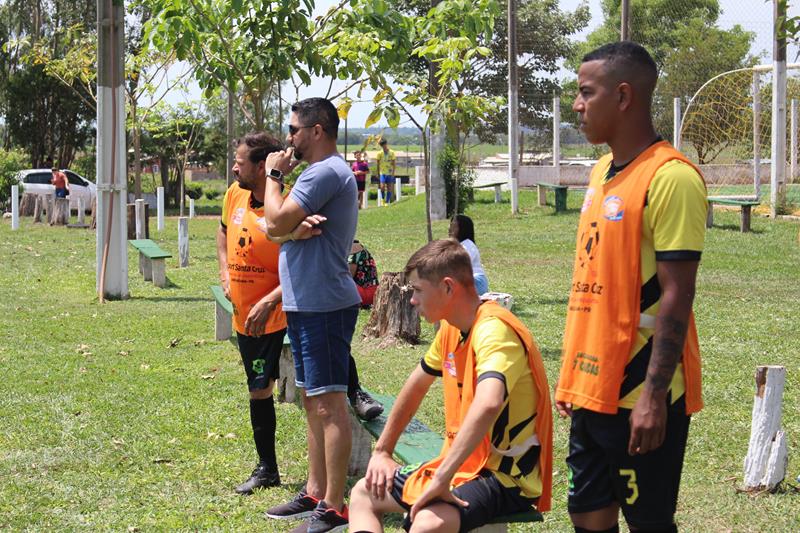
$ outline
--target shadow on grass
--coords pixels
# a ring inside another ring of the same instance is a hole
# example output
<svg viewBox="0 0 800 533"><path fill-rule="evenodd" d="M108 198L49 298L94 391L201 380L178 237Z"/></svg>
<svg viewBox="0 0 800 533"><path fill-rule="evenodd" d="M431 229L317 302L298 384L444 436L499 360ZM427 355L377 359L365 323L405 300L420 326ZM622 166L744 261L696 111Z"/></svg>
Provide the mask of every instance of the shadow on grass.
<svg viewBox="0 0 800 533"><path fill-rule="evenodd" d="M185 296L181 297L173 296L132 296L130 300L137 300L157 302L203 302L214 303L213 299L202 297L193 297Z"/></svg>
<svg viewBox="0 0 800 533"><path fill-rule="evenodd" d="M716 230L731 231L741 233L741 229L740 225L734 224L714 224L711 228L707 228L707 230ZM751 229L746 233L761 234L765 231L758 229L753 229L751 225Z"/></svg>
<svg viewBox="0 0 800 533"><path fill-rule="evenodd" d="M561 358L562 352L561 348L555 349L557 348L545 348L540 346L540 352L544 360L560 360Z"/></svg>

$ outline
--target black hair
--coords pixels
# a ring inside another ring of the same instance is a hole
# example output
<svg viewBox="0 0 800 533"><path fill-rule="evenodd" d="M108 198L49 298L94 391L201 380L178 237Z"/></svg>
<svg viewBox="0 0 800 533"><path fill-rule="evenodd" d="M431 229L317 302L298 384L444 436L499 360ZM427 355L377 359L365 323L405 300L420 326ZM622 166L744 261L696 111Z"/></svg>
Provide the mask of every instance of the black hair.
<svg viewBox="0 0 800 533"><path fill-rule="evenodd" d="M319 124L331 139L336 139L338 135L339 119L338 112L332 102L324 98L314 97L299 101L291 106L291 111L295 113L301 121L303 126L311 126Z"/></svg>
<svg viewBox="0 0 800 533"><path fill-rule="evenodd" d="M588 53L583 57L582 62L599 61L606 62L608 72L618 81L639 82L651 95L655 87L658 75L658 67L649 52L640 44L630 41L620 41L604 45Z"/></svg>
<svg viewBox="0 0 800 533"><path fill-rule="evenodd" d="M451 234L450 236L455 238L460 242L468 239L475 242L474 225L471 218L462 214L455 215L451 221L451 229L453 222L457 224L458 231L455 235Z"/></svg>
<svg viewBox="0 0 800 533"><path fill-rule="evenodd" d="M388 143L387 139L383 138L382 137L378 144L382 146L388 144Z"/></svg>
<svg viewBox="0 0 800 533"><path fill-rule="evenodd" d="M283 143L276 138L264 132L252 132L247 134L238 141L237 146L244 145L248 147L248 159L253 163L257 163L265 160L270 153L279 151L284 148Z"/></svg>

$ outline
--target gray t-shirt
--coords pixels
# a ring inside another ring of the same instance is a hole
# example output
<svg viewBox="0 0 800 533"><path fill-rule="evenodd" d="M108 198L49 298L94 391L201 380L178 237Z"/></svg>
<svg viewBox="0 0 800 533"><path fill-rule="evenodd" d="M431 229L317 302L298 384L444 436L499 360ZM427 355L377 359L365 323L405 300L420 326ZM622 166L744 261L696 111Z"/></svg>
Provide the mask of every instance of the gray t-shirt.
<svg viewBox="0 0 800 533"><path fill-rule="evenodd" d="M283 310L295 312L326 312L338 310L360 304L361 300L349 270L347 260L355 234L358 220L357 187L354 175L342 157L335 154L303 170L289 196L302 207L308 215L319 214L328 218L321 226L322 234L306 240L284 242L281 246L279 258L280 281L283 291Z"/></svg>

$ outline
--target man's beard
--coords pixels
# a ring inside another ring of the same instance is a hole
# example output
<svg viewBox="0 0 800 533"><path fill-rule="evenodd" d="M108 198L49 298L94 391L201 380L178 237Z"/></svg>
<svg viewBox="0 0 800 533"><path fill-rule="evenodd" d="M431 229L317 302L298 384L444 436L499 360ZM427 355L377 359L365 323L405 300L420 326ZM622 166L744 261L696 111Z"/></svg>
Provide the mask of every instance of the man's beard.
<svg viewBox="0 0 800 533"><path fill-rule="evenodd" d="M241 176L235 176L240 188L245 190L252 191L253 189L253 184L250 183L246 181L242 180Z"/></svg>

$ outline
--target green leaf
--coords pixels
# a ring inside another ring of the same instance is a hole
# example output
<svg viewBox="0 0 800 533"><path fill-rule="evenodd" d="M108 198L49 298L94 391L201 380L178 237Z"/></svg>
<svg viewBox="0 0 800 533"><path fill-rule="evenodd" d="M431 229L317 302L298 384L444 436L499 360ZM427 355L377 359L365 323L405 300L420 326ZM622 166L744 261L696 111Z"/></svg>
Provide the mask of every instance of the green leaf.
<svg viewBox="0 0 800 533"><path fill-rule="evenodd" d="M368 128L380 120L383 110L381 107L376 107L370 114L366 120L364 127Z"/></svg>

